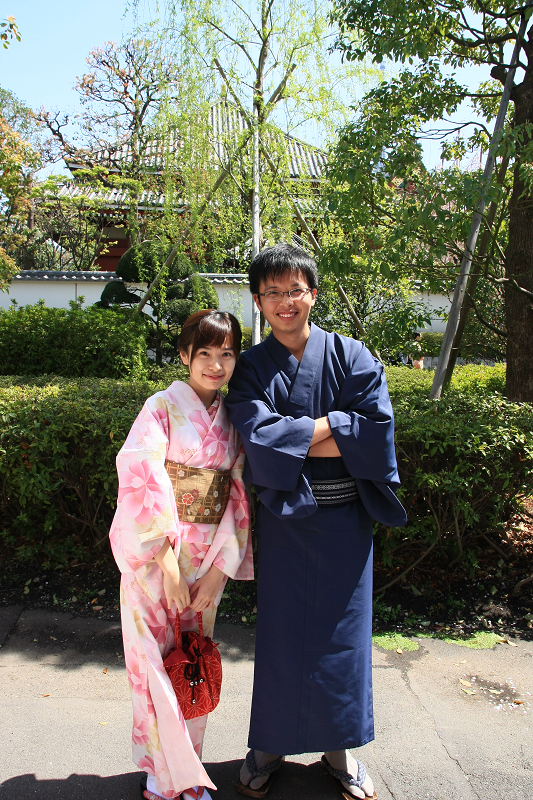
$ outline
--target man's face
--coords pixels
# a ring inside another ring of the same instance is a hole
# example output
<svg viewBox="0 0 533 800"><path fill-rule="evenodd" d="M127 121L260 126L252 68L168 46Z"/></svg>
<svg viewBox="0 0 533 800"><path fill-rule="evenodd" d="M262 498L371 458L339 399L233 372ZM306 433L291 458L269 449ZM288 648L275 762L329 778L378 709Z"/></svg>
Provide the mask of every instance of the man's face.
<svg viewBox="0 0 533 800"><path fill-rule="evenodd" d="M267 277L266 281L261 281L259 289L259 295L255 294L254 299L257 305L263 313L274 334L297 334L306 328L311 308L315 305L317 289L310 289L306 279L299 270L274 279ZM288 292L294 290L296 294L303 292L301 298L288 296ZM284 293L278 297L271 293Z"/></svg>

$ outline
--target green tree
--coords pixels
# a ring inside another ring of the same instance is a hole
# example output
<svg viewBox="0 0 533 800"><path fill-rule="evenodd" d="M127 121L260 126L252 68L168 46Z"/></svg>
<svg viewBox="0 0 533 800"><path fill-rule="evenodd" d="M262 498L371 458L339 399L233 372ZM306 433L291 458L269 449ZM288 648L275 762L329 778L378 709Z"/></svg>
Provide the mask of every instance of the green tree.
<svg viewBox="0 0 533 800"><path fill-rule="evenodd" d="M178 256L166 271L164 280L160 282L151 296L150 305L144 307L144 316L149 326L148 347L154 351L156 364L161 366L164 360L174 364L178 356L178 339L182 324L193 313L201 309L218 308L218 297L210 281L194 272L194 266L186 256ZM137 304L144 291L139 284L150 284L161 269L169 250L169 245L156 240L133 246L122 257L117 266L116 273L124 282L110 282L104 289L98 306L103 308L130 309Z"/></svg>
<svg viewBox="0 0 533 800"><path fill-rule="evenodd" d="M21 41L21 34L16 23L16 18L12 16L9 16L0 23L0 40L4 49L7 49L12 41L15 40L19 42Z"/></svg>
<svg viewBox="0 0 533 800"><path fill-rule="evenodd" d="M456 169L427 173L421 163L421 138L428 127L457 111L462 101L468 98L480 120L475 118L448 127L443 158L459 159L470 149L488 146L488 126L495 117L501 91L499 84L505 81L510 49L516 40L522 13L531 14L531 9L515 3L480 2L476 0L433 0L422 7L413 0L376 2L365 0L337 0L334 12L342 31L337 43L348 60L362 59L369 51L377 62L389 57L401 65L398 76L367 95L356 121L346 129L336 154L340 157L337 183L345 198L337 197L340 205L349 193L352 203L364 206L360 229L387 255L391 251L393 269L411 270L421 264L440 267L430 279L453 279L469 222L482 190L480 172L461 173ZM488 244L477 265L488 284L504 287L508 398L533 402L533 376L530 365L533 358L533 227L532 223L533 85L531 26L521 44L519 70L522 80L513 87L511 98L513 106L499 151L500 163L510 158L512 189L505 174L495 175L486 195L489 203L508 193L508 212L502 204L492 222L487 214ZM487 64L487 81L472 93L453 76L445 76L444 70L456 70L471 64Z"/></svg>

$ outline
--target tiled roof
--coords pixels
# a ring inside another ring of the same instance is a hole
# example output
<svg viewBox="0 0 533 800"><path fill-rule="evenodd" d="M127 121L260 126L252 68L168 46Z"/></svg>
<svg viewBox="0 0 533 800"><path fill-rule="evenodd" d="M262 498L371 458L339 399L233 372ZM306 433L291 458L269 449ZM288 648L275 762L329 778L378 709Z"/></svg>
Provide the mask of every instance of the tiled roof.
<svg viewBox="0 0 533 800"><path fill-rule="evenodd" d="M210 107L209 117L215 156L219 161L225 161L224 154L228 139L237 140L241 133L249 128L246 120L234 105L226 101L221 101ZM314 180L322 178L326 164L326 153L318 148L300 141L287 133L282 133L286 143L291 178L309 177ZM112 150L103 150L93 153L82 150L78 151L78 158L67 159L67 165L72 171L92 165L104 166L112 171L120 172L123 164L131 161L131 145L123 144ZM154 172L163 171L169 153L177 152L181 146L178 138L173 134L169 134L165 140L161 139L149 142L141 158L143 167Z"/></svg>
<svg viewBox="0 0 533 800"><path fill-rule="evenodd" d="M12 278L13 281L50 281L54 282L65 281L77 281L98 282L121 281L122 279L113 272L85 271L64 271L42 270L23 270Z"/></svg>
<svg viewBox="0 0 533 800"><path fill-rule="evenodd" d="M69 182L61 185L58 191L54 192L54 196L60 197L77 198L83 198L89 201L97 201L100 203L105 203L106 207L113 208L123 208L131 202L131 198L127 190L111 187L99 188L91 187L79 182ZM138 205L141 210L156 207L161 207L164 202L164 194L148 191L143 191L138 198Z"/></svg>
<svg viewBox="0 0 533 800"><path fill-rule="evenodd" d="M117 276L115 272L85 271L22 270L18 275L14 276L13 281L51 281L55 282L72 281L104 282L115 281L122 281L121 277ZM235 274L199 273L201 277L207 278L215 285L248 285L248 275L244 274Z"/></svg>
<svg viewBox="0 0 533 800"><path fill-rule="evenodd" d="M201 277L209 279L213 285L248 285L249 279L247 274L199 273Z"/></svg>

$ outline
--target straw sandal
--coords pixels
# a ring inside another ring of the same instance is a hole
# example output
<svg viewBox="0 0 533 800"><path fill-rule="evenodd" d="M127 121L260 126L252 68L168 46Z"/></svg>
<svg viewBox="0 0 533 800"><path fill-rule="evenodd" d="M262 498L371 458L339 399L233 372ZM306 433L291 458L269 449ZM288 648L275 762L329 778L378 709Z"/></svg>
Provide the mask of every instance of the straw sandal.
<svg viewBox="0 0 533 800"><path fill-rule="evenodd" d="M255 798L264 798L270 790L276 774L280 767L284 756L280 756L273 761L268 763L262 767L258 769L255 759L254 750L250 750L247 754L245 761L248 769L252 776L250 782L259 777L269 776L267 781L258 789L253 789L248 785L243 784L240 779L236 782L235 788L238 792L244 795Z"/></svg>
<svg viewBox="0 0 533 800"><path fill-rule="evenodd" d="M321 759L321 764L323 772L331 781L337 793L345 800L356 800L358 799L343 786L343 782L356 787L364 791L362 787L367 775L366 769L362 762L357 761L358 769L357 780L349 773L333 768L328 761L324 754ZM367 795L365 791L365 798L369 798L369 800L377 800L377 793L374 791L373 795Z"/></svg>

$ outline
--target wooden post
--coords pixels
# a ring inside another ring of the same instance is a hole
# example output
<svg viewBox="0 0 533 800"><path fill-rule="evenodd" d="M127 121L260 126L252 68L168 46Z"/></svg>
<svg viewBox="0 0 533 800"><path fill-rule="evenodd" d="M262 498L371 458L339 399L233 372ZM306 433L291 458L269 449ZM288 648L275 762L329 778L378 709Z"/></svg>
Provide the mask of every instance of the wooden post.
<svg viewBox="0 0 533 800"><path fill-rule="evenodd" d="M430 394L430 399L439 399L441 395L447 368L465 294L468 278L486 204L486 189L490 183L494 167L496 153L504 126L510 95L519 58L521 44L526 28L527 22L525 14L522 18L518 34L500 102L499 110L489 148L483 176L481 197L476 211L473 216L470 233L466 245L455 289L442 346Z"/></svg>
<svg viewBox="0 0 533 800"><path fill-rule="evenodd" d="M252 181L252 252L251 261L258 255L260 248L260 175L259 152L259 116L257 102L254 97L253 122L253 138ZM252 345L259 344L261 339L260 322L260 312L252 296Z"/></svg>

